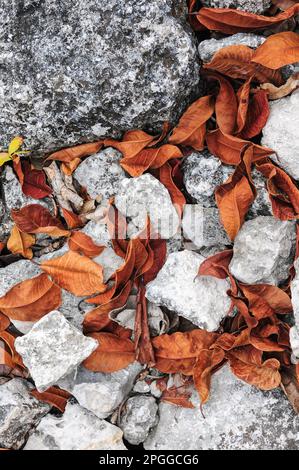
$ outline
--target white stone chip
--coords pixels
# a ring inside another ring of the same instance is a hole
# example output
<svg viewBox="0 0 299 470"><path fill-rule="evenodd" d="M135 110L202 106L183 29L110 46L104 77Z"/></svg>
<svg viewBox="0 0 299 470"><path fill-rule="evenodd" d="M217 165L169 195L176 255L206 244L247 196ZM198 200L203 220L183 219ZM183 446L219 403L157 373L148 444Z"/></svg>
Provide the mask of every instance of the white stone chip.
<svg viewBox="0 0 299 470"><path fill-rule="evenodd" d="M120 422L120 427L123 431L125 439L132 445L139 445L145 441L151 429L157 424L159 419L157 414L158 408L155 398L148 396L138 395L128 399L123 410Z"/></svg>

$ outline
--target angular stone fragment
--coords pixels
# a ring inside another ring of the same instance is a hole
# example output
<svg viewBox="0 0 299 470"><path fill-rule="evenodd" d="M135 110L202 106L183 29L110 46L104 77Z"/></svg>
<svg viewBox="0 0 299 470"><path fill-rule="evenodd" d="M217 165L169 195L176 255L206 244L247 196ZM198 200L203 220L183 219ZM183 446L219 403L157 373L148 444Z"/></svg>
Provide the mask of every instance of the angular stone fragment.
<svg viewBox="0 0 299 470"><path fill-rule="evenodd" d="M184 0L118 0L106 2L95 0L65 0L61 2L2 0L0 24L1 28L0 128L4 146L16 134L26 135L29 149L48 150L55 148L75 144L81 141L94 141L105 135L120 133L124 130L151 126L158 130L164 121L175 122L197 91L200 80L195 38L186 20L186 4Z"/></svg>
<svg viewBox="0 0 299 470"><path fill-rule="evenodd" d="M87 235L91 237L94 243L100 246L107 246L112 247L111 238L106 224L99 221L91 220L91 221L87 223L81 231Z"/></svg>
<svg viewBox="0 0 299 470"><path fill-rule="evenodd" d="M77 373L73 373L59 381L59 386L68 391L76 398L80 405L93 413L100 418L105 418L111 415L114 411L126 397L132 389L135 380L137 376L141 371L143 366L136 362L124 369L110 374L98 373L87 370L83 366L79 367Z"/></svg>
<svg viewBox="0 0 299 470"><path fill-rule="evenodd" d="M106 247L100 255L94 258L93 257L93 261L101 265L103 269L103 274L104 282L107 282L111 275L124 264L124 259L116 254L114 250L112 248Z"/></svg>
<svg viewBox="0 0 299 470"><path fill-rule="evenodd" d="M126 178L125 172L120 165L119 161L121 157L121 153L110 147L102 151L85 159L74 172L74 177L80 185L86 188L89 195L94 199L101 195L103 199L108 199L118 193L120 184L123 179Z"/></svg>
<svg viewBox="0 0 299 470"><path fill-rule="evenodd" d="M252 13L258 14L262 14L266 9L270 7L271 3L271 0L203 0L202 2L204 6L215 8L231 8L246 11Z"/></svg>
<svg viewBox="0 0 299 470"><path fill-rule="evenodd" d="M160 418L158 426L153 430L144 444L145 449L150 450L220 450L292 450L297 450L299 446L299 417L295 413L282 391L278 390L267 392L263 392L235 378L228 367L223 367L220 371L216 372L212 379L211 398L204 406L202 415L199 409L190 409L178 407L164 402L160 403L159 410ZM194 394L194 401L198 408L198 398Z"/></svg>
<svg viewBox="0 0 299 470"><path fill-rule="evenodd" d="M255 49L261 45L266 39L265 37L250 33L238 33L231 36L226 37L218 39L213 38L202 41L199 45L198 49L199 55L203 62L208 62L212 60L213 55L221 49L233 45L244 45L249 47Z"/></svg>
<svg viewBox="0 0 299 470"><path fill-rule="evenodd" d="M274 153L270 158L274 161L289 174L289 175L298 180L299 178L299 167L298 163L299 143L298 137L299 117L299 91L295 91L293 94L282 99L270 102L270 116L263 130L262 146L263 145L272 149L277 153L277 158Z"/></svg>
<svg viewBox="0 0 299 470"><path fill-rule="evenodd" d="M295 324L290 331L290 341L293 353L295 357L299 361L299 258L297 258L294 263L295 272L295 276L292 281L290 285L291 291L291 297L293 309Z"/></svg>
<svg viewBox="0 0 299 470"><path fill-rule="evenodd" d="M230 304L230 300L226 293L229 288L229 284L227 280L222 280L209 276L197 276L199 268L204 259L201 255L187 250L170 254L155 280L147 284L146 297L153 303L164 306L182 316L201 328L212 331L218 328L221 321L228 312Z"/></svg>
<svg viewBox="0 0 299 470"><path fill-rule="evenodd" d="M281 221L273 217L265 216L267 217L260 216L252 220L245 222L235 239L233 257L229 267L232 275L242 282L250 284L261 283L265 283L277 285L286 280L289 274L289 269L293 261L294 255L296 235L296 226L294 222L290 221Z"/></svg>
<svg viewBox="0 0 299 470"><path fill-rule="evenodd" d="M121 182L120 189L115 198L115 205L120 212L127 217L130 221L128 225L128 234L130 238L135 235L140 231L144 229L146 225L147 215L149 216L153 230L158 232L162 238L169 238L176 234L179 226L179 218L175 208L172 203L169 193L165 186L159 182L156 178L149 174L145 174L136 178L125 179Z"/></svg>
<svg viewBox="0 0 299 470"><path fill-rule="evenodd" d="M158 407L154 398L146 396L138 395L139 396L132 397L128 399L123 410L120 422L120 427L124 433L124 437L131 445L138 445L146 440L150 431L158 422Z"/></svg>
<svg viewBox="0 0 299 470"><path fill-rule="evenodd" d="M33 326L29 333L22 337L18 337L15 342L16 349L22 357L24 363L28 369L35 383L37 389L42 392L67 375L74 369L96 349L98 342L92 338L85 337L82 333L70 324L59 311L53 311L46 315Z"/></svg>
<svg viewBox="0 0 299 470"><path fill-rule="evenodd" d="M37 400L29 393L34 387L27 381L20 378L15 378L0 385L0 448L20 449L26 440L31 429L35 427L43 416L50 410L50 406Z"/></svg>
<svg viewBox="0 0 299 470"><path fill-rule="evenodd" d="M61 417L57 417L49 415L42 419L38 426L27 442L23 450L126 450L122 440L122 431L117 427L104 420L99 419L92 413L81 407L75 403L68 403L64 413Z"/></svg>
<svg viewBox="0 0 299 470"><path fill-rule="evenodd" d="M20 260L0 269L0 297L4 296L7 292L17 284L24 281L35 277L42 273L39 267L28 260Z"/></svg>

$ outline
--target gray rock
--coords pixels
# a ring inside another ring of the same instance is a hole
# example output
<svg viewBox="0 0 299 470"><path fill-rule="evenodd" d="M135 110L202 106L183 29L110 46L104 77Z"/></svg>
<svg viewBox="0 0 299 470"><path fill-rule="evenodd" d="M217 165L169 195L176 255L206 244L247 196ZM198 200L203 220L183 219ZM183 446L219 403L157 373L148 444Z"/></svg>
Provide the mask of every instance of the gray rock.
<svg viewBox="0 0 299 470"><path fill-rule="evenodd" d="M240 281L248 284L263 283L278 285L287 279L289 274L289 269L293 261L295 248L296 232L296 227L294 222L286 221L281 221L273 217L265 216L267 217L260 216L252 220L245 222L235 239L233 257L230 264L230 272Z"/></svg>
<svg viewBox="0 0 299 470"><path fill-rule="evenodd" d="M158 231L162 238L169 238L176 234L179 227L179 218L175 208L172 203L169 193L165 186L159 182L159 180L149 174L145 174L136 178L125 179L121 183L120 190L115 199L115 205L121 213L131 220L128 225L128 234L131 238L146 227L147 214L150 219L153 231Z"/></svg>
<svg viewBox="0 0 299 470"><path fill-rule="evenodd" d="M121 157L121 153L110 147L102 151L85 159L74 172L74 177L80 185L86 188L89 195L94 199L101 195L103 199L108 199L118 193L121 181L126 177L125 173L119 163Z"/></svg>
<svg viewBox="0 0 299 470"><path fill-rule="evenodd" d="M116 254L114 250L112 248L106 247L101 254L94 258L93 257L93 261L101 265L103 269L103 274L104 282L107 282L111 275L124 264L124 259Z"/></svg>
<svg viewBox="0 0 299 470"><path fill-rule="evenodd" d="M43 416L50 410L50 406L44 403L39 401L32 396L30 392L34 387L26 381L20 378L15 378L0 385L0 447L11 449L20 449L25 442L31 429L35 427Z"/></svg>
<svg viewBox="0 0 299 470"><path fill-rule="evenodd" d="M17 0L2 0L0 24L0 61L2 65L0 83L0 126L4 146L16 133L27 136L28 147L35 149L47 150L89 140L93 141L102 136L132 128L141 128L148 125L157 129L165 120L176 121L197 90L199 81L199 65L194 37L181 10L186 8L185 1L179 0L180 8L172 8L179 3L171 0L130 0L112 0L108 3L95 0L66 0L62 2L36 0L30 3Z"/></svg>
<svg viewBox="0 0 299 470"><path fill-rule="evenodd" d="M158 407L154 398L140 395L129 398L126 403L120 421L120 427L123 431L125 439L132 445L138 445L146 440L150 431L158 422Z"/></svg>
<svg viewBox="0 0 299 470"><path fill-rule="evenodd" d="M104 420L99 419L93 414L75 403L68 403L64 413L61 417L57 417L50 415L43 418L33 434L29 438L23 450L126 450L122 440L122 431L117 427Z"/></svg>
<svg viewBox="0 0 299 470"><path fill-rule="evenodd" d="M174 236L169 238L166 242L167 254L168 254L179 251L183 249L183 240L182 231L180 228Z"/></svg>
<svg viewBox="0 0 299 470"><path fill-rule="evenodd" d="M295 91L293 94L282 99L270 102L270 116L263 130L262 145L266 146L274 150L277 154L277 157L273 154L270 158L274 161L289 174L289 175L298 180L299 178L299 168L297 156L299 152L299 142L297 132L299 124L299 91Z"/></svg>
<svg viewBox="0 0 299 470"><path fill-rule="evenodd" d="M44 391L52 385L56 384L58 380L69 374L73 370L97 348L98 342L92 338L85 337L82 333L70 324L59 311L53 311L46 315L33 326L29 333L22 337L18 337L15 342L16 349L21 356L25 365L28 369L35 383L36 387L40 392Z"/></svg>
<svg viewBox="0 0 299 470"><path fill-rule="evenodd" d="M70 375L59 381L59 386L68 391L76 398L80 405L93 413L100 418L105 418L111 415L113 412L122 402L130 392L133 387L134 382L137 376L141 372L142 366L136 362L126 368L116 372L109 374L91 372L82 366L78 368L78 372Z"/></svg>
<svg viewBox="0 0 299 470"><path fill-rule="evenodd" d="M223 48L233 45L244 45L249 47L255 49L261 45L266 39L265 37L250 33L238 33L231 36L226 37L218 39L213 38L202 41L199 45L198 49L199 55L203 62L207 62L211 61L214 54Z"/></svg>
<svg viewBox="0 0 299 470"><path fill-rule="evenodd" d="M299 330L297 325L295 325L290 328L289 335L290 343L292 351L292 362L296 364L299 363Z"/></svg>
<svg viewBox="0 0 299 470"><path fill-rule="evenodd" d="M299 359L299 258L297 258L294 263L295 272L295 276L290 285L291 293L291 297L293 309L295 324L290 330L290 341L293 353L296 359L296 363Z"/></svg>
<svg viewBox="0 0 299 470"><path fill-rule="evenodd" d="M269 196L266 186L266 178L259 172L253 167L252 174L252 178L257 191L257 195L248 212L246 215L246 220L255 218L260 215L269 216L273 215L271 202Z"/></svg>
<svg viewBox="0 0 299 470"><path fill-rule="evenodd" d="M204 6L215 8L231 8L246 11L252 13L258 14L262 14L266 9L270 7L271 3L271 0L203 0L202 2Z"/></svg>
<svg viewBox="0 0 299 470"><path fill-rule="evenodd" d="M111 238L106 223L102 223L99 221L91 220L91 221L87 223L81 231L92 238L93 242L98 245L112 247Z"/></svg>
<svg viewBox="0 0 299 470"><path fill-rule="evenodd" d="M195 204L193 205L186 205L184 209L182 224L184 236L195 244L197 248L208 247L220 245L230 245L231 243L220 221L218 208L213 207L209 208L204 207L199 204Z"/></svg>
<svg viewBox="0 0 299 470"><path fill-rule="evenodd" d="M218 329L220 322L228 312L230 304L230 300L226 293L229 288L229 284L227 280L222 280L207 276L197 276L199 268L204 259L201 255L187 250L170 254L155 280L147 284L146 297L155 304L164 306L182 316L201 328L211 331Z"/></svg>
<svg viewBox="0 0 299 470"><path fill-rule="evenodd" d="M150 450L225 450L285 450L289 449L298 450L299 446L299 419L281 390L263 392L235 378L228 367L223 367L220 371L216 372L212 379L211 398L203 408L204 419L199 409L187 409L163 402L159 406L160 419L158 426L152 432L144 444L145 449ZM198 399L194 394L194 402L198 407Z"/></svg>
<svg viewBox="0 0 299 470"><path fill-rule="evenodd" d="M133 392L142 394L149 393L150 393L150 385L144 380L140 380L138 381L137 381L133 388Z"/></svg>
<svg viewBox="0 0 299 470"><path fill-rule="evenodd" d="M42 273L39 267L28 260L20 260L0 269L0 297L4 296L9 290L19 283L37 276Z"/></svg>

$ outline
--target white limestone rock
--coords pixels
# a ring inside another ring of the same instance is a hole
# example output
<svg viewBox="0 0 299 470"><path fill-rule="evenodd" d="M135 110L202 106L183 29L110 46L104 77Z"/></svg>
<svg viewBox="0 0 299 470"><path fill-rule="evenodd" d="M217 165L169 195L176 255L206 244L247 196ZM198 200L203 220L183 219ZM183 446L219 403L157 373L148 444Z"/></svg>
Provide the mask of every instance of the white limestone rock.
<svg viewBox="0 0 299 470"><path fill-rule="evenodd" d="M228 312L230 305L230 300L226 293L230 286L227 280L222 280L209 276L198 276L198 271L201 264L205 258L194 252L186 250L179 252L170 254L156 278L147 285L146 296L150 301L158 305L164 306L182 316L201 328L210 331L217 330L221 321Z"/></svg>
<svg viewBox="0 0 299 470"><path fill-rule="evenodd" d="M277 157L275 154L271 155L271 159L277 163L282 168L291 176L298 181L299 177L299 166L298 162L299 154L299 142L298 138L299 116L299 91L295 91L293 94L282 99L270 102L270 116L263 130L262 146L263 145L270 148L277 153Z"/></svg>
<svg viewBox="0 0 299 470"><path fill-rule="evenodd" d="M131 220L128 225L128 234L131 238L146 227L147 214L149 216L154 231L158 231L162 238L169 238L175 235L179 227L179 218L175 208L172 203L169 193L164 185L159 182L156 178L149 174L145 174L136 178L125 179L121 182L119 191L115 198L115 205L121 213Z"/></svg>
<svg viewBox="0 0 299 470"><path fill-rule="evenodd" d="M28 368L38 390L42 392L51 386L57 383L59 379L63 378L73 370L97 348L98 342L92 338L85 337L82 333L69 323L59 311L53 311L46 315L33 326L29 333L22 337L18 337L15 342L15 346L17 351L22 357L24 364Z"/></svg>
<svg viewBox="0 0 299 470"><path fill-rule="evenodd" d="M82 232L91 237L94 243L100 246L103 246L112 247L111 238L106 224L99 221L91 220L84 227L81 231Z"/></svg>
<svg viewBox="0 0 299 470"><path fill-rule="evenodd" d="M226 37L218 39L213 38L205 40L200 42L198 49L199 55L203 62L210 62L214 54L223 48L233 45L244 45L249 47L255 49L261 45L266 39L265 37L251 33L239 33Z"/></svg>
<svg viewBox="0 0 299 470"><path fill-rule="evenodd" d="M278 285L287 279L289 274L289 269L293 261L294 255L296 235L296 227L294 222L290 221L281 221L273 217L265 216L267 217L260 216L252 220L245 222L235 239L233 257L229 266L231 274L236 277L239 281L250 284L263 283Z"/></svg>
<svg viewBox="0 0 299 470"><path fill-rule="evenodd" d="M87 158L78 166L73 175L80 185L86 188L91 198L95 199L100 196L105 199L108 199L118 193L121 181L127 178L124 171L120 165L119 161L121 157L121 153L114 149L109 147Z"/></svg>
<svg viewBox="0 0 299 470"><path fill-rule="evenodd" d="M122 431L117 427L97 417L92 413L81 407L77 404L68 402L64 414L60 417L49 415L43 418L32 435L29 438L23 450L126 450L122 440Z"/></svg>
<svg viewBox="0 0 299 470"><path fill-rule="evenodd" d="M158 426L151 432L149 437L144 444L145 450L180 450L184 451L193 450L285 450L289 449L298 450L299 446L299 417L295 413L282 391L278 390L267 392L263 392L237 379L226 366L212 376L211 399L203 407L204 418L198 408L199 402L195 392L193 400L198 409L187 409L163 402L159 406L159 412L160 418Z"/></svg>
<svg viewBox="0 0 299 470"><path fill-rule="evenodd" d="M94 258L93 257L93 261L101 265L103 269L103 278L105 283L106 283L113 273L118 269L124 264L124 259L116 254L114 250L112 248L106 247L101 254Z"/></svg>
<svg viewBox="0 0 299 470"><path fill-rule="evenodd" d="M33 278L42 273L39 267L28 260L20 260L0 269L0 297L4 296L9 290L19 283L29 279Z"/></svg>
<svg viewBox="0 0 299 470"><path fill-rule="evenodd" d="M59 381L59 386L68 391L76 398L80 405L93 413L99 418L106 418L111 415L116 408L117 408L130 392L133 387L134 382L137 376L142 371L142 367L137 361L126 368L116 372L109 374L89 371L82 366L78 368L77 373L72 373L63 379Z"/></svg>
<svg viewBox="0 0 299 470"><path fill-rule="evenodd" d="M119 425L124 434L124 438L132 445L138 445L145 441L148 436L151 429L157 424L159 419L157 414L158 412L158 407L154 398L149 396L138 395L128 399L123 410Z"/></svg>
<svg viewBox="0 0 299 470"><path fill-rule="evenodd" d="M15 378L0 385L0 447L10 449L20 449L24 444L29 433L39 422L46 413L50 410L50 406L38 400L29 393L34 387L26 380L19 378Z"/></svg>
<svg viewBox="0 0 299 470"><path fill-rule="evenodd" d="M299 363L299 330L297 325L295 325L290 328L289 335L290 343L292 351L292 362L296 364Z"/></svg>
<svg viewBox="0 0 299 470"><path fill-rule="evenodd" d="M294 263L295 272L295 276L290 285L291 293L291 298L294 316L295 324L290 331L290 341L294 357L296 359L296 363L299 359L299 258L297 258Z"/></svg>
<svg viewBox="0 0 299 470"><path fill-rule="evenodd" d="M262 14L266 9L270 7L271 3L271 0L203 0L202 2L204 6L215 8L231 8L246 11L252 13L258 14Z"/></svg>

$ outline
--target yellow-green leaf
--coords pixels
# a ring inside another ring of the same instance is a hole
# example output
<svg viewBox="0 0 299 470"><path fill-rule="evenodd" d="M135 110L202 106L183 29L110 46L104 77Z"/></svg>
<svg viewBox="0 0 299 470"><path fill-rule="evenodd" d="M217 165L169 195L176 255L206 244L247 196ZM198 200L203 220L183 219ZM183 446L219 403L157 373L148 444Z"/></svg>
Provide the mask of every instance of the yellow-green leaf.
<svg viewBox="0 0 299 470"><path fill-rule="evenodd" d="M24 140L22 137L18 136L19 137L16 137L10 142L8 150L8 153L10 157L16 153L20 149L22 145Z"/></svg>
<svg viewBox="0 0 299 470"><path fill-rule="evenodd" d="M9 154L4 152L5 153L0 153L0 166L1 166L8 161L12 159L11 158Z"/></svg>

